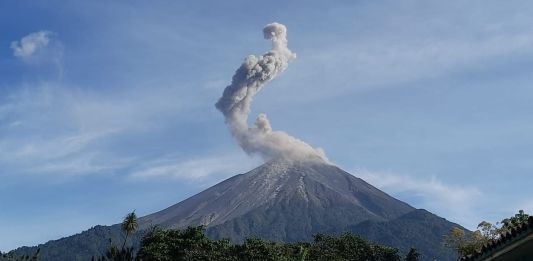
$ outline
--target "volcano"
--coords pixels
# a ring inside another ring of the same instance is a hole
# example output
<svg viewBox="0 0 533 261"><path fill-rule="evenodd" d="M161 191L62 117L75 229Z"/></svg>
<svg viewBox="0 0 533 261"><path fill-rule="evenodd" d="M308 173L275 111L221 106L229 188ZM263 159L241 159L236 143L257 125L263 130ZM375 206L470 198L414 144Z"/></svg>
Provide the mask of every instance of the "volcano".
<svg viewBox="0 0 533 261"><path fill-rule="evenodd" d="M244 238L255 237L281 242L308 241L317 233L336 234L346 232L352 232L372 241L399 248L405 252L413 245L422 255L423 260L454 260L454 255L451 250L443 248L441 243L443 235L449 232L453 226L459 226L422 209L417 209L385 193L359 178L335 166L320 160L308 161L295 161L278 159L266 163L244 174L236 175L176 204L158 212L139 218L139 226L142 231L154 225L164 228L183 228L189 226L204 225L208 236L214 239L228 238L233 242L241 242ZM76 235L40 245L42 260L73 260L100 254L96 251L104 251L109 237L118 237L120 230L118 225L112 226L98 226ZM30 253L35 248L21 248L18 253ZM65 244L69 246L68 251L57 251L65 248Z"/></svg>
<svg viewBox="0 0 533 261"><path fill-rule="evenodd" d="M442 237L454 226L459 226L422 209L417 209L387 194L361 179L341 169L322 160L300 161L278 159L266 163L246 173L234 176L166 209L141 218L140 225L146 228L154 224L167 228L181 228L191 225L204 225L209 236L215 239L227 238L234 242L241 242L244 238L255 237L276 241L286 242L310 240L317 233L337 234L347 232L358 234L369 240L396 247L406 252L412 246L417 247L424 259L453 260L454 253L442 246Z"/></svg>
<svg viewBox="0 0 533 261"><path fill-rule="evenodd" d="M239 241L247 237L255 236L276 241L287 241L308 240L313 234L327 232L332 233L344 231L350 226L366 221L382 222L395 219L416 209L388 195L362 180L334 166L321 161L301 161L273 160L247 173L234 176L202 192L166 209L142 218L139 223L144 227L154 224L169 228L182 228L188 225L205 225L209 234L216 238L229 238L234 241Z"/></svg>

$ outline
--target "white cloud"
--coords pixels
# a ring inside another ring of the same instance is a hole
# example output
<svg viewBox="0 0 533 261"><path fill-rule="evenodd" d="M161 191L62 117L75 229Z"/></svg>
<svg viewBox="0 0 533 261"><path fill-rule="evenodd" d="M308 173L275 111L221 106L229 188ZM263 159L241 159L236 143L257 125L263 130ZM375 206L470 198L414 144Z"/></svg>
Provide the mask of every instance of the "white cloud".
<svg viewBox="0 0 533 261"><path fill-rule="evenodd" d="M38 158L46 160L51 160L61 158L78 152L82 150L92 143L99 139L108 135L113 134L113 131L106 131L98 133L96 132L80 133L74 134L71 136L62 136L51 139L43 139L35 141L31 141L25 144L16 144L21 147L12 148L10 155L16 158L23 158L27 159Z"/></svg>
<svg viewBox="0 0 533 261"><path fill-rule="evenodd" d="M443 217L456 222L470 229L474 229L482 218L477 210L477 204L483 195L481 191L475 187L459 186L446 185L435 177L421 179L403 175L399 175L388 173L373 172L364 170L362 171L353 171L356 175L373 185L411 204L417 208L423 208L435 213ZM404 199L401 198L408 197Z"/></svg>
<svg viewBox="0 0 533 261"><path fill-rule="evenodd" d="M25 36L19 41L14 41L11 43L11 47L13 50L13 56L24 59L32 56L41 49L45 47L50 43L51 37L53 33L49 31L40 31L34 32L29 34Z"/></svg>
<svg viewBox="0 0 533 261"><path fill-rule="evenodd" d="M208 179L206 178L234 175L248 171L260 163L259 159L252 159L242 153L234 154L230 154L218 153L226 156L211 156L200 158L186 159L175 157L171 157L147 163L131 174L131 177L135 179L174 179L196 181L202 181Z"/></svg>
<svg viewBox="0 0 533 261"><path fill-rule="evenodd" d="M82 174L97 173L110 168L120 162L117 158L113 164L99 161L105 153L91 148L102 142L102 140L114 134L113 131L98 133L75 133L55 136L50 139L31 137L27 140L23 137L4 139L0 139L0 166L6 168L13 167L15 173L53 173L54 175L75 174Z"/></svg>
<svg viewBox="0 0 533 261"><path fill-rule="evenodd" d="M135 158L142 158L144 154L143 150L133 151L124 148L129 145L115 146L115 143L125 144L128 140L139 141L138 135L150 135L151 131L172 127L173 121L181 119L184 103L180 103L179 95L172 90L163 88L135 89L125 92L105 95L72 87L67 88L57 84L35 84L38 86L16 86L14 91L0 98L0 169L4 170L0 175L51 173L55 175L91 174L117 170L135 165L130 161ZM163 151L170 148L162 147Z"/></svg>
<svg viewBox="0 0 533 261"><path fill-rule="evenodd" d="M98 153L90 148L100 143L106 138L116 134L119 130L108 127L96 129L85 129L80 127L69 114L71 108L69 99L73 97L61 93L60 88L53 88L49 86L27 88L23 87L3 98L0 107L0 168L7 170L11 168L13 170L2 174L17 173L42 173L60 171L64 174L71 173L89 173L102 167L89 164ZM74 162L87 164L80 164L74 169Z"/></svg>
<svg viewBox="0 0 533 261"><path fill-rule="evenodd" d="M300 95L286 95L303 101L321 99L325 97L332 97L352 92L374 90L381 88L395 88L406 83L435 78L446 77L458 73L481 70L485 70L491 66L508 62L515 57L533 55L533 34L508 34L492 35L482 39L442 39L436 38L416 39L406 39L392 43L382 39L359 39L353 42L335 43L333 47L326 50L318 49L299 51L299 57L302 61L287 78L282 84L289 84L292 88L284 88ZM294 81L309 81L315 84L305 84L293 86ZM335 88L323 88L323 86L335 86Z"/></svg>

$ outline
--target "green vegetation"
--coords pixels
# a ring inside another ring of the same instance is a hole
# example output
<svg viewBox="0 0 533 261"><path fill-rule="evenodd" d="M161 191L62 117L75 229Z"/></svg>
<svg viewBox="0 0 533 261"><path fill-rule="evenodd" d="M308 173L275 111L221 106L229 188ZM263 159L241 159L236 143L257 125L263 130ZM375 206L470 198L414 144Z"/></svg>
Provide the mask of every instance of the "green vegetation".
<svg viewBox="0 0 533 261"><path fill-rule="evenodd" d="M119 224L112 226L96 226L84 232L68 237L56 240L52 240L44 244L32 247L20 247L5 254L19 257L26 256L33 256L39 248L39 260L50 260L57 261L61 260L72 261L88 261L94 256L105 256L106 252L109 248L109 239L111 238L113 242L122 243L124 236ZM131 235L127 241L127 245L133 245L134 249L138 249L142 233L138 232Z"/></svg>
<svg viewBox="0 0 533 261"><path fill-rule="evenodd" d="M121 224L121 228L124 235L123 243L120 249L115 245L113 243L111 237L109 240L110 245L108 250L106 251L106 255L98 258L92 257L92 260L103 261L109 260L118 261L131 261L135 260L135 252L133 246L126 247L128 237L136 231L138 227L137 218L134 211L126 215L126 216Z"/></svg>
<svg viewBox="0 0 533 261"><path fill-rule="evenodd" d="M141 242L141 247L137 256L137 260L158 260L162 261L199 260L220 260L224 261L251 260L263 260L267 261L302 260L354 260L397 261L402 260L397 249L370 243L360 237L347 233L337 236L331 236L319 234L315 236L313 242L279 243L253 238L247 239L241 244L231 245L228 240L211 240L204 233L204 227L189 227L183 230L165 230L155 227L145 234ZM406 260L418 260L418 256L415 250Z"/></svg>
<svg viewBox="0 0 533 261"><path fill-rule="evenodd" d="M417 251L416 248L412 247L411 248L407 255L406 256L405 261L415 261L419 260L420 255Z"/></svg>
<svg viewBox="0 0 533 261"><path fill-rule="evenodd" d="M135 255L129 256L135 260L186 260L186 256L194 256L191 260L255 260L259 256L266 257L262 260L323 260L339 254L335 260L346 260L342 258L350 255L351 251L355 253L360 252L373 258L368 260L402 260L399 256L402 255L395 249L369 243L358 236L351 234L345 234L338 236L317 235L309 242L281 243L253 238L247 239L238 244L232 244L227 240L212 240L205 236L204 231L198 228L190 228L182 230L164 230L160 228L153 228L146 231L136 231L128 237L125 247L128 248L132 247ZM108 256L114 245L117 250L122 245L126 235L121 228L121 224L109 227L97 226L85 232L66 238L49 242L45 245L40 245L41 249L38 260L74 260L78 261L95 260L133 260L131 259L119 259L116 252L112 256ZM20 260L27 256L31 259L39 247L25 247L10 252L11 258L0 259L9 261ZM175 250L185 256L180 259L172 257ZM360 259L350 258L348 260L362 260ZM192 247L182 248L188 245ZM385 259L388 255L391 259ZM120 253L119 255L129 257Z"/></svg>
<svg viewBox="0 0 533 261"><path fill-rule="evenodd" d="M476 253L481 250L482 247L490 241L497 239L503 234L511 231L512 228L528 220L529 215L525 214L523 210L519 210L519 212L512 217L504 219L500 222L498 222L494 225L488 222L484 221L478 224L477 230L472 233L467 233L463 230L457 227L452 228L449 234L445 235L443 241L444 245L455 250L459 256L463 256ZM497 226L501 224L501 227Z"/></svg>
<svg viewBox="0 0 533 261"><path fill-rule="evenodd" d="M401 261L399 260L416 261L420 256L413 247L405 258L401 258L398 249L384 246L368 242L359 236L348 233L335 236L321 234L315 235L312 242L279 243L255 238L246 239L242 244L231 244L228 239L218 240L213 240L207 237L203 226L191 227L181 230L170 229L166 230L156 227L151 228L143 235L137 254L133 246L128 246L128 235L133 234L137 228L136 215L130 212L125 218L121 225L123 236L122 248L118 248L110 238L109 246L105 254L98 257L93 256L90 260L95 261L178 261L184 260L191 261L208 261L212 260L229 261L246 261L251 260L274 261L307 261L330 260ZM0 260L19 261L40 260L38 250L33 256L25 255L18 257L12 253L0 255ZM89 260L78 258L76 260Z"/></svg>
<svg viewBox="0 0 533 261"><path fill-rule="evenodd" d="M0 252L0 260L11 261L35 261L39 260L40 249L38 248L35 253L34 253L31 255L26 255L18 256L14 253L13 252L5 253L4 254Z"/></svg>

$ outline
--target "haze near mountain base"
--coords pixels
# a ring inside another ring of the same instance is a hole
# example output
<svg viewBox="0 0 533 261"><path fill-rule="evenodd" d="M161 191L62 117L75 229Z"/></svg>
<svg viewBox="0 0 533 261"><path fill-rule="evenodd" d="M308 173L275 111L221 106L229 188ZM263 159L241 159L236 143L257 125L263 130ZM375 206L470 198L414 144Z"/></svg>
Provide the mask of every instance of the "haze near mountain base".
<svg viewBox="0 0 533 261"><path fill-rule="evenodd" d="M297 57L287 46L287 30L284 25L277 23L270 23L263 30L264 38L272 41L272 49L259 57L252 55L247 56L242 64L234 74L231 84L225 88L223 95L216 104L216 108L223 113L231 133L243 150L249 154L259 154L266 160L281 158L288 160L320 161L327 162L327 158L322 149L313 147L301 140L291 136L285 132L273 130L267 117L264 113L258 115L253 126L249 127L247 122L253 97L264 87L266 83L274 78L288 67L288 62Z"/></svg>

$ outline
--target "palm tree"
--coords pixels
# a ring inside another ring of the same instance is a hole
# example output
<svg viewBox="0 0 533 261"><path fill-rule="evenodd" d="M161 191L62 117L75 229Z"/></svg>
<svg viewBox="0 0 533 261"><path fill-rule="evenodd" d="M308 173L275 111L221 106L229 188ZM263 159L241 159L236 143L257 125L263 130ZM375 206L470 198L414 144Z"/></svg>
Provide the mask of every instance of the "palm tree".
<svg viewBox="0 0 533 261"><path fill-rule="evenodd" d="M135 212L135 209L134 211L126 215L121 225L121 227L123 231L125 234L124 242L122 248L124 249L128 236L136 230L138 226L137 219Z"/></svg>

